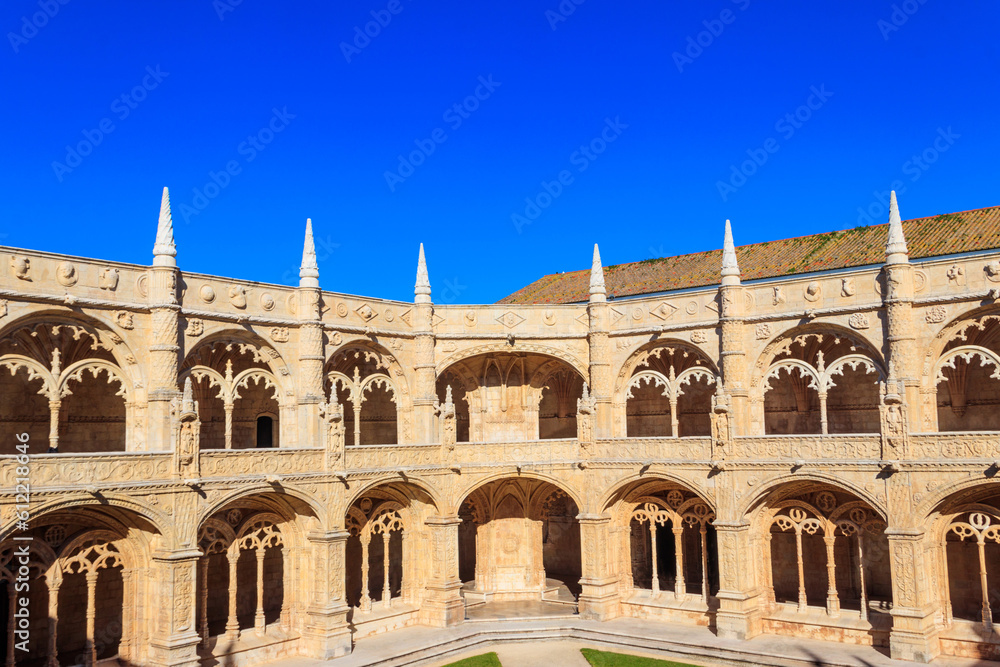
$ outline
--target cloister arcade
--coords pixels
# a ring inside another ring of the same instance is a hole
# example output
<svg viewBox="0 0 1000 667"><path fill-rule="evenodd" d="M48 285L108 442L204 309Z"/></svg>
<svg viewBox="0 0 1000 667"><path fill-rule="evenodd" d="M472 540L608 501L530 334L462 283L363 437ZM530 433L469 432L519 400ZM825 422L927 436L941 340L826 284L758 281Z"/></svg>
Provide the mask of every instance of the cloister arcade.
<svg viewBox="0 0 1000 667"><path fill-rule="evenodd" d="M400 411L405 412L405 385L397 386L404 376L398 364L390 354L373 346L353 345L338 349L325 364L325 392L332 398L332 392L335 387L337 402L344 407L344 421L348 442L355 445L395 444L406 440L404 429L405 419L400 419Z"/></svg>
<svg viewBox="0 0 1000 667"><path fill-rule="evenodd" d="M15 433L28 432L37 442L48 441L51 452L70 452L122 451L137 448L141 435L134 426L142 420L144 394L130 373L123 370L122 363L137 361L125 347L121 338L95 322L68 318L60 313L44 317L36 317L6 328L0 336L0 369L7 371L0 373L0 391L5 399L0 404L0 436L10 441Z"/></svg>
<svg viewBox="0 0 1000 667"><path fill-rule="evenodd" d="M582 396L584 380L572 365L559 359L540 354L510 353L493 353L473 356L454 363L440 373L436 383L436 392L440 402L444 402L447 388L451 387L456 410L458 442L495 442L499 441L574 438L577 432L577 400Z"/></svg>
<svg viewBox="0 0 1000 667"><path fill-rule="evenodd" d="M708 624L717 604L714 598L719 586L716 531L713 525L715 513L707 501L680 483L663 478L626 484L614 494L607 509L611 516L613 551L618 556L613 568L619 575L619 589L626 613L639 616L654 614Z"/></svg>
<svg viewBox="0 0 1000 667"><path fill-rule="evenodd" d="M549 482L528 478L508 478L491 481L470 492L460 505L460 518L458 554L460 574L468 597L485 600L542 600L574 601L579 592L579 579L581 575L579 515L578 505L564 490Z"/></svg>
<svg viewBox="0 0 1000 667"><path fill-rule="evenodd" d="M625 404L626 422L627 437L663 437L706 436L710 434L711 399L714 392L718 374L715 366L701 350L680 341L668 340L646 344L626 362L623 371L629 378L619 384L620 401Z"/></svg>
<svg viewBox="0 0 1000 667"><path fill-rule="evenodd" d="M784 435L797 434L875 433L880 431L880 391L887 376L879 355L868 342L853 332L837 328L811 326L792 330L780 336L766 348L756 366L751 405L751 427L756 433Z"/></svg>
<svg viewBox="0 0 1000 667"><path fill-rule="evenodd" d="M283 407L287 417L288 407L284 390L285 383L278 379L275 369L283 366L274 362L278 357L275 351L262 342L251 337L221 334L207 339L191 351L181 365L179 377L181 384L190 376L199 408L202 447L210 449L237 449L280 446Z"/></svg>
<svg viewBox="0 0 1000 667"><path fill-rule="evenodd" d="M875 646L895 658L928 662L940 654L1000 660L1000 262L991 248L909 261L900 221L894 219L884 263L765 276L772 246L739 253L728 234L718 284L707 253L696 277L670 273L660 262L615 269L607 286L598 252L590 271L546 277L563 286L537 302L524 294L492 305L434 304L422 252L412 304L321 291L309 227L298 287L237 281L178 270L168 204L161 215L154 265L115 264L7 248L0 276L0 444L0 517L0 625L7 624L1 649L8 664L92 666L102 661L145 667L251 664L297 656L328 660L347 654L358 640L416 625L447 627L484 619L501 622L501 609L536 612L567 625L630 616L635 624L688 623L729 641L769 633ZM19 577L31 582L27 657L14 654ZM663 292L624 293L620 276L633 272L640 285ZM758 263L752 281L740 282L743 257ZM29 467L13 446L27 440Z"/></svg>

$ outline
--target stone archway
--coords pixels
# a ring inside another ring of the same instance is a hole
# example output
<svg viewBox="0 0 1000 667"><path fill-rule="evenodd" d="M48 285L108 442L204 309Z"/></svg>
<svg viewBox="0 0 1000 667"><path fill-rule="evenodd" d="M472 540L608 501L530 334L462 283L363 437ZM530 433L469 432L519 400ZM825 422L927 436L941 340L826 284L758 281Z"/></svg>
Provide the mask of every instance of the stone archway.
<svg viewBox="0 0 1000 667"><path fill-rule="evenodd" d="M797 634L816 632L816 628L829 627L826 631L854 643L888 646L893 619L888 612L894 599L885 519L881 512L845 488L812 480L780 484L767 492L750 512L753 548L760 566L757 575L764 594L761 602L764 630L770 632Z"/></svg>
<svg viewBox="0 0 1000 667"><path fill-rule="evenodd" d="M750 417L752 433L758 435L818 434L839 433L880 433L880 392L887 376L879 355L868 341L851 332L839 329L810 326L786 332L768 345L757 362L757 372L750 391Z"/></svg>
<svg viewBox="0 0 1000 667"><path fill-rule="evenodd" d="M231 656L246 653L264 658L298 635L305 621L308 577L299 576L305 563L311 562L311 547L306 538L307 532L318 527L319 521L307 503L287 493L262 492L243 495L214 508L198 527L197 543L202 556L198 559L196 629L201 638L200 647L224 662Z"/></svg>
<svg viewBox="0 0 1000 667"><path fill-rule="evenodd" d="M577 503L563 490L550 482L519 477L498 479L483 484L469 493L460 505L459 516L462 521L459 531L459 570L467 579L463 578L466 599L481 601L535 600L574 604L580 592L581 556Z"/></svg>
<svg viewBox="0 0 1000 667"><path fill-rule="evenodd" d="M627 482L612 494L606 506L611 518L612 569L618 576L618 592L621 597L623 616L656 617L702 625L714 623L715 598L719 585L719 570L713 506L681 482L660 478Z"/></svg>
<svg viewBox="0 0 1000 667"><path fill-rule="evenodd" d="M430 495L417 485L403 482L387 482L366 489L353 500L346 512L345 523L349 535L346 545L346 600L351 609L350 619L354 626L354 637L361 638L417 621L424 598L424 588L433 575L433 564L423 550L432 538L426 520L437 515L437 507Z"/></svg>
<svg viewBox="0 0 1000 667"><path fill-rule="evenodd" d="M91 506L54 510L32 519L28 531L0 543L0 578L7 583L5 599L0 601L7 610L8 626L5 641L7 664L12 664L15 653L10 639L16 599L11 585L16 581L30 585L27 654L17 652L18 660L36 661L40 664L77 664L90 666L107 659L141 664L148 655L147 639L153 630L150 611L130 603L136 599L146 599L154 594L152 584L145 575L150 562L150 555L160 540L160 532L145 519L129 510L112 506L96 507ZM20 569L25 548L28 552L26 576Z"/></svg>
<svg viewBox="0 0 1000 667"><path fill-rule="evenodd" d="M467 357L450 365L438 375L437 396L443 401L450 386L456 408L456 418L459 441L483 442L524 441L543 439L574 438L577 434L577 400L583 396L584 377L568 362L542 354L497 351L492 353Z"/></svg>

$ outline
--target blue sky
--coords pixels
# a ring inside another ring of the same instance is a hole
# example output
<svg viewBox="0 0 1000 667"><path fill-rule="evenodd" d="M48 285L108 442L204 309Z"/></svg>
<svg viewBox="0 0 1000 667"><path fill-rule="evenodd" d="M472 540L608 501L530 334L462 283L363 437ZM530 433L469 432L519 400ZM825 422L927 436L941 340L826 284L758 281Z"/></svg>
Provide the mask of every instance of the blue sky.
<svg viewBox="0 0 1000 667"><path fill-rule="evenodd" d="M731 217L738 245L886 221L880 194L896 182L904 219L1000 204L1000 132L997 127L1000 5L960 0L809 2L730 0L613 3L606 0L517 0L489 3L413 0L282 3L247 0L88 3L81 0L8 0L0 11L0 80L4 84L0 244L149 264L162 186L171 187L181 269L295 285L305 217L314 219L323 289L411 301L418 243L425 243L436 303L492 302L547 273L587 268L595 241L607 265L720 247L724 220Z"/></svg>

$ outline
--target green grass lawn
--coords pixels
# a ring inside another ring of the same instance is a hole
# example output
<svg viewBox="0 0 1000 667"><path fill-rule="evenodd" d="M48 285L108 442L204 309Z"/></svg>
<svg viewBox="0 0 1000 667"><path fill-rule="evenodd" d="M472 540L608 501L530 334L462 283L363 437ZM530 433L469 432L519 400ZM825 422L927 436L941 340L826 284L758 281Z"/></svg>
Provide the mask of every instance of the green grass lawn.
<svg viewBox="0 0 1000 667"><path fill-rule="evenodd" d="M592 667L695 667L688 664L628 655L583 648L581 652Z"/></svg>
<svg viewBox="0 0 1000 667"><path fill-rule="evenodd" d="M458 661L445 666L446 667L502 667L502 666L495 651L481 655L475 656Z"/></svg>

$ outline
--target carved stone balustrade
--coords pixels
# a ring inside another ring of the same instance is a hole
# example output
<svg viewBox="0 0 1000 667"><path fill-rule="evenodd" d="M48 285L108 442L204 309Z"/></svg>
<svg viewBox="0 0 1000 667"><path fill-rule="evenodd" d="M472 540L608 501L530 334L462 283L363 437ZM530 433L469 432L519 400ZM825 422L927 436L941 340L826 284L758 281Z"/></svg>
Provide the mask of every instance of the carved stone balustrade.
<svg viewBox="0 0 1000 667"><path fill-rule="evenodd" d="M810 461L815 460L840 460L877 461L881 459L881 436L877 434L842 434L838 435L778 435L738 437L734 439L731 456L735 459L766 460L781 459Z"/></svg>
<svg viewBox="0 0 1000 667"><path fill-rule="evenodd" d="M171 479L172 452L122 452L111 454L51 454L31 456L29 465L31 486L36 491L92 486L99 487L120 483L131 484L138 482ZM0 460L0 481L6 494L14 487L18 464L14 456L3 456Z"/></svg>

